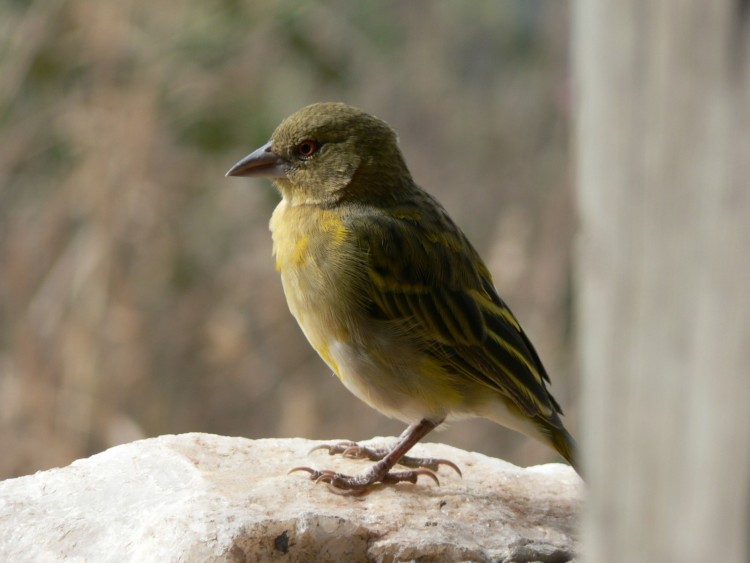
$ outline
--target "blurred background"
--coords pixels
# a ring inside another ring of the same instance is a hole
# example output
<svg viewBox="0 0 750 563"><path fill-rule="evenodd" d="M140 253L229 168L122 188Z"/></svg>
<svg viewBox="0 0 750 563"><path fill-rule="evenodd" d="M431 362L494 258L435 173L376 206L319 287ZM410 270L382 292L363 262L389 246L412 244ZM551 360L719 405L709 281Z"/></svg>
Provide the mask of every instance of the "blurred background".
<svg viewBox="0 0 750 563"><path fill-rule="evenodd" d="M196 431L250 437L366 438L401 433L403 424L386 419L351 396L312 351L288 311L272 258L268 220L279 198L269 181L224 178L228 166L267 140L279 121L297 109L315 101L346 101L387 120L399 133L402 148L417 182L437 196L485 257L499 290L526 328L553 378L553 392L566 411L566 425L575 434L578 428L578 384L572 351L570 246L574 232L570 135L569 5L555 0L379 1L156 2L141 0L5 0L0 3L0 454L0 479L66 464L117 444L155 435ZM547 448L486 421L464 421L428 438L526 465L558 460Z"/></svg>

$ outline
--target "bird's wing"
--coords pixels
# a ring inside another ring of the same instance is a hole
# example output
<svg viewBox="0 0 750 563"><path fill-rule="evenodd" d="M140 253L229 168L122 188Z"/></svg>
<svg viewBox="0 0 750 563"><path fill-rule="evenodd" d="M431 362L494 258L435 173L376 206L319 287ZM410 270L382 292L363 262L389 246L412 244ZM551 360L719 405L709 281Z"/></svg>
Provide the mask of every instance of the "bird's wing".
<svg viewBox="0 0 750 563"><path fill-rule="evenodd" d="M409 335L448 369L458 372L507 396L526 414L554 420L561 409L544 385L549 379L536 352L513 314L494 289L490 273L475 250L437 203L427 214L421 209L417 211L398 211L350 219L359 246L366 257L370 298L368 305L372 316L407 326Z"/></svg>

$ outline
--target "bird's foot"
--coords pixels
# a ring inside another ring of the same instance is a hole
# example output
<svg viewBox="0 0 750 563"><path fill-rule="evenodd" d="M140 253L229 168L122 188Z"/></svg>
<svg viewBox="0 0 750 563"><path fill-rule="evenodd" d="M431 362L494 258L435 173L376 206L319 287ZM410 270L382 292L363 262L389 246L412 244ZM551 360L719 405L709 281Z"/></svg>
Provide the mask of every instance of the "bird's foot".
<svg viewBox="0 0 750 563"><path fill-rule="evenodd" d="M351 476L329 470L318 470L308 467L296 467L288 472L306 471L310 474L310 479L318 483L327 483L333 492L346 495L357 495L367 493L376 483L393 484L404 482L416 483L419 476L425 476L434 480L436 484L440 485L439 480L432 470L422 468L406 471L382 472L380 464L376 464L370 471L361 475Z"/></svg>
<svg viewBox="0 0 750 563"><path fill-rule="evenodd" d="M328 451L329 455L335 455L340 454L344 457L354 459L368 459L372 461L381 461L391 450L384 448L370 448L361 446L355 442L348 441L345 441L334 444L323 444L315 447L310 452L323 449ZM438 458L422 458L403 455L397 462L397 464L412 468L429 470L433 478L437 481L433 473L438 471L440 466L443 465L452 468L459 476L463 476L460 468L454 463L449 460ZM413 472L398 472L408 474ZM401 479L402 482L408 479Z"/></svg>

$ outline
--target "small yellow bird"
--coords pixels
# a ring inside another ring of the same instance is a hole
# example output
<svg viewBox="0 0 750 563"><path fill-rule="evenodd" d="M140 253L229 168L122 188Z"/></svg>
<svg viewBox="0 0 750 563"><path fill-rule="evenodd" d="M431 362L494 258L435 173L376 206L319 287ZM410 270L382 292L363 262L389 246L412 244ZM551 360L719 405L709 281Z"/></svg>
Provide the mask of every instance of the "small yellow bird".
<svg viewBox="0 0 750 563"><path fill-rule="evenodd" d="M420 474L433 478L441 463L459 469L448 460L411 458L405 455L413 445L448 418L484 417L545 442L575 467L575 442L560 420L561 408L547 389L548 375L521 325L494 289L491 274L474 248L438 202L414 182L398 146L396 134L384 121L343 103L319 103L305 107L282 121L269 142L235 164L226 175L271 178L283 196L270 221L276 260L289 308L313 347L352 393L379 412L411 424L390 450L371 450L350 442L328 446L329 452L377 461L365 474L354 476L303 467L315 479L342 490L363 491L375 483L415 482ZM396 463L413 468L405 471L391 471Z"/></svg>

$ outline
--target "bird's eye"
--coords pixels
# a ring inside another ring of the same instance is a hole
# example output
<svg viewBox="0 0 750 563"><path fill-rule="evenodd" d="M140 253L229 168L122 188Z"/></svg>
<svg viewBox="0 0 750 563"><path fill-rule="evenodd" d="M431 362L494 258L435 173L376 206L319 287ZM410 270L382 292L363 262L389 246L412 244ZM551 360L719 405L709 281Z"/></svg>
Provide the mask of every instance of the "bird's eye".
<svg viewBox="0 0 750 563"><path fill-rule="evenodd" d="M320 145L315 141L307 139L308 140L304 140L297 144L296 149L298 156L303 159L307 159L313 156L317 151Z"/></svg>

